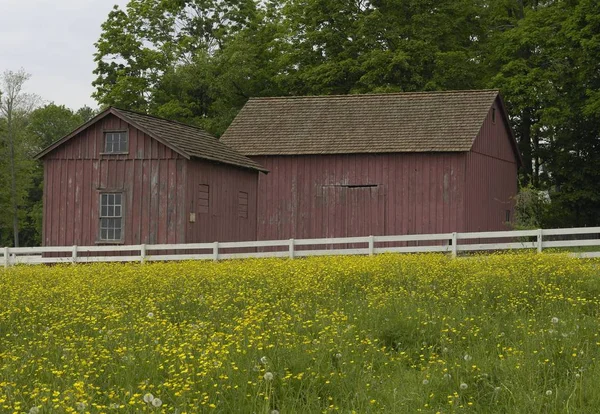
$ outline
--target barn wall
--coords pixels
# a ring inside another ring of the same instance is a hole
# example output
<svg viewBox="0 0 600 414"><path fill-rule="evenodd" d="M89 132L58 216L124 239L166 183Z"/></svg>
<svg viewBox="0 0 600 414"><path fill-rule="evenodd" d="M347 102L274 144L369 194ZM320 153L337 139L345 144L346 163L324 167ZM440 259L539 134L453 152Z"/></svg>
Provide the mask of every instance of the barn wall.
<svg viewBox="0 0 600 414"><path fill-rule="evenodd" d="M113 115L108 115L44 157L45 180L44 185L44 212L43 245L94 245L99 237L99 194L104 191L118 191L124 194L124 244L185 242L184 232L185 218L185 201L186 159L162 144ZM102 155L103 145L103 130L129 130L129 153L124 155Z"/></svg>
<svg viewBox="0 0 600 414"><path fill-rule="evenodd" d="M258 240L275 239L404 234L421 234L462 230L464 226L464 187L465 153L426 154L412 153L408 154L363 154L288 156L262 156L253 158L271 172L267 175L261 175L259 179L258 222Z"/></svg>
<svg viewBox="0 0 600 414"><path fill-rule="evenodd" d="M514 214L514 198L517 193L517 159L511 143L511 139L503 118L503 113L496 102L486 118L480 131L476 138L471 152L467 154L467 172L466 185L468 190L465 208L467 231L482 231L505 230L510 229L510 225L506 221L508 209L510 221ZM492 120L492 109L496 107L496 121Z"/></svg>
<svg viewBox="0 0 600 414"><path fill-rule="evenodd" d="M256 208L257 202L258 172L246 169L237 168L202 160L189 161L187 191L189 195L187 202L187 213L195 213L195 222L188 221L186 227L187 241L191 243L207 242L244 241L256 240L257 235L256 231L257 215Z"/></svg>

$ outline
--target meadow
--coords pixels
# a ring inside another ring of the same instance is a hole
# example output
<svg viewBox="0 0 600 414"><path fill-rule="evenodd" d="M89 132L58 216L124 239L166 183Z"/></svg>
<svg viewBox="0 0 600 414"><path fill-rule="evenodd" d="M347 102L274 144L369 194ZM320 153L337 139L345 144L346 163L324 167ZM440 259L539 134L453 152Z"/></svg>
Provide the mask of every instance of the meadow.
<svg viewBox="0 0 600 414"><path fill-rule="evenodd" d="M330 257L292 260L268 259L238 261L17 267L0 271L0 411L20 413L126 413L149 412L188 413L455 413L595 413L600 405L600 263L551 254L502 254L454 259L441 255L384 255L372 257Z"/></svg>

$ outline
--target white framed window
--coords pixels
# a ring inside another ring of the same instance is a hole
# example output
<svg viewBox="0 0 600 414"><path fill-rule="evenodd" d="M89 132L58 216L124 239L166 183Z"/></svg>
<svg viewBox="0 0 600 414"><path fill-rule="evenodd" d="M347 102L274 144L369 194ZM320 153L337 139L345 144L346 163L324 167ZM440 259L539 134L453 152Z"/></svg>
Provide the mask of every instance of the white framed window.
<svg viewBox="0 0 600 414"><path fill-rule="evenodd" d="M100 241L121 241L123 237L123 197L122 193L101 193L100 196Z"/></svg>
<svg viewBox="0 0 600 414"><path fill-rule="evenodd" d="M128 131L115 131L113 132L104 132L104 153L128 153Z"/></svg>

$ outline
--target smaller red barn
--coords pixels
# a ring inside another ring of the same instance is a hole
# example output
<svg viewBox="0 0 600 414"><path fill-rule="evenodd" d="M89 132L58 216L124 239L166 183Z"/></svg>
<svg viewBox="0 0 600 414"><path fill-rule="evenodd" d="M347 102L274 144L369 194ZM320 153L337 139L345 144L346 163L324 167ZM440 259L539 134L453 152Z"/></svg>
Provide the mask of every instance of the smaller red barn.
<svg viewBox="0 0 600 414"><path fill-rule="evenodd" d="M44 165L43 245L50 246L109 244L162 244L223 241L256 240L257 190L259 173L268 171L256 162L242 155L199 128L147 115L111 107L38 154Z"/></svg>

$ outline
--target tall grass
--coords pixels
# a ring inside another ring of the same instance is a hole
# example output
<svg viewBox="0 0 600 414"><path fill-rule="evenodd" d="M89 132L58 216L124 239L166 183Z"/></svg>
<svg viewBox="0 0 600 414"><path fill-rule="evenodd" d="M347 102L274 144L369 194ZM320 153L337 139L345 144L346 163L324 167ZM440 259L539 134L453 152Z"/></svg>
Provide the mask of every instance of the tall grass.
<svg viewBox="0 0 600 414"><path fill-rule="evenodd" d="M507 254L454 259L437 255L388 255L373 257L320 258L297 260L255 260L212 263L116 264L43 267L17 267L0 273L0 412L47 413L73 412L282 413L368 413L457 412L498 413L594 413L600 406L600 273L598 262L578 260L559 255Z"/></svg>

